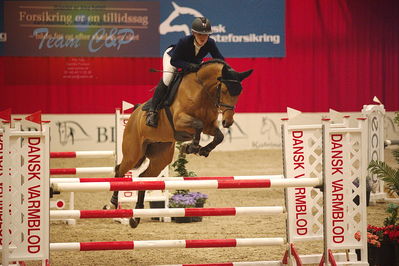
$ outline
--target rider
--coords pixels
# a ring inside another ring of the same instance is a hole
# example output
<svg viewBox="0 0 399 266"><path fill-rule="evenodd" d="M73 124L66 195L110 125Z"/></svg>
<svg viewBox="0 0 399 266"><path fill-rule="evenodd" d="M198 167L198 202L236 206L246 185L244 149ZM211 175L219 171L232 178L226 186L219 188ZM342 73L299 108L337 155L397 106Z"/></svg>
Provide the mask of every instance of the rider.
<svg viewBox="0 0 399 266"><path fill-rule="evenodd" d="M214 40L208 36L212 33L210 21L204 17L196 17L192 23L192 35L186 36L180 39L176 45L172 45L168 47L163 56L163 76L155 90L150 108L147 114L146 122L146 126L157 127L158 123L158 108L168 91L168 87L173 77L174 72L177 68L181 68L187 72L195 72L199 70L199 65L207 54L210 53L213 58L225 60L219 51Z"/></svg>

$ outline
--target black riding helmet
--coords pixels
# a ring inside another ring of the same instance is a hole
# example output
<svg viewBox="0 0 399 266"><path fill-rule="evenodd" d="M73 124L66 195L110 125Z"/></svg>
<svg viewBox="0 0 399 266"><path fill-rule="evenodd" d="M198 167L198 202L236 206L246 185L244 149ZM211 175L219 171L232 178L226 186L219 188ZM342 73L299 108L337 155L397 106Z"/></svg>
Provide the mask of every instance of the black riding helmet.
<svg viewBox="0 0 399 266"><path fill-rule="evenodd" d="M192 23L192 31L201 34L211 34L212 32L210 20L204 17L198 17L194 19Z"/></svg>

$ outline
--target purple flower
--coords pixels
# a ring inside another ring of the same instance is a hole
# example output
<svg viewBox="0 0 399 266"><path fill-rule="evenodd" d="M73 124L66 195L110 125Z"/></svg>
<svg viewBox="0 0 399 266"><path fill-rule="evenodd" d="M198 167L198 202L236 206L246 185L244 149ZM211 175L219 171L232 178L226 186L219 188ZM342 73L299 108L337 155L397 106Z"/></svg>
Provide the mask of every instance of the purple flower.
<svg viewBox="0 0 399 266"><path fill-rule="evenodd" d="M199 204L199 203L203 205L208 197L207 195L199 192L187 192L180 194L181 193L175 194L170 198L169 204L169 207L174 208L187 208L194 207Z"/></svg>

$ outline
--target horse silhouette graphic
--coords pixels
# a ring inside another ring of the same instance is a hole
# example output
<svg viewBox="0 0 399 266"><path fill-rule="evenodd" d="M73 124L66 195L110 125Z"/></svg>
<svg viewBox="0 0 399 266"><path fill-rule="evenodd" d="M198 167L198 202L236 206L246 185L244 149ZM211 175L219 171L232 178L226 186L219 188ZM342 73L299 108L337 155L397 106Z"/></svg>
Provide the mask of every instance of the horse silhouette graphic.
<svg viewBox="0 0 399 266"><path fill-rule="evenodd" d="M160 24L159 31L161 35L166 35L167 33L176 32L182 32L186 35L190 35L191 30L191 26L187 25L188 24L173 25L171 24L173 20L175 20L178 16L183 15L191 15L195 17L203 17L203 15L198 11L192 8L188 7L183 7L178 5L174 2L172 0L172 4L174 8L174 9L168 17Z"/></svg>
<svg viewBox="0 0 399 266"><path fill-rule="evenodd" d="M65 121L63 122L57 122L56 124L58 128L58 132L59 136L60 144L65 145L69 143L73 144L78 140L87 140L92 139L80 124L74 121Z"/></svg>

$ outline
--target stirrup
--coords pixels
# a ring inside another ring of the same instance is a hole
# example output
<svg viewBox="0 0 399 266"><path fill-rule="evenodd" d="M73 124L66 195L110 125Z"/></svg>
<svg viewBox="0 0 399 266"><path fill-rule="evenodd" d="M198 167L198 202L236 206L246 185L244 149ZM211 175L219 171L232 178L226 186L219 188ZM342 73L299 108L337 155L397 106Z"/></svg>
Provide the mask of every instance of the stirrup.
<svg viewBox="0 0 399 266"><path fill-rule="evenodd" d="M146 125L152 127L156 128L158 125L158 112L156 111L149 111L147 114L146 121Z"/></svg>

